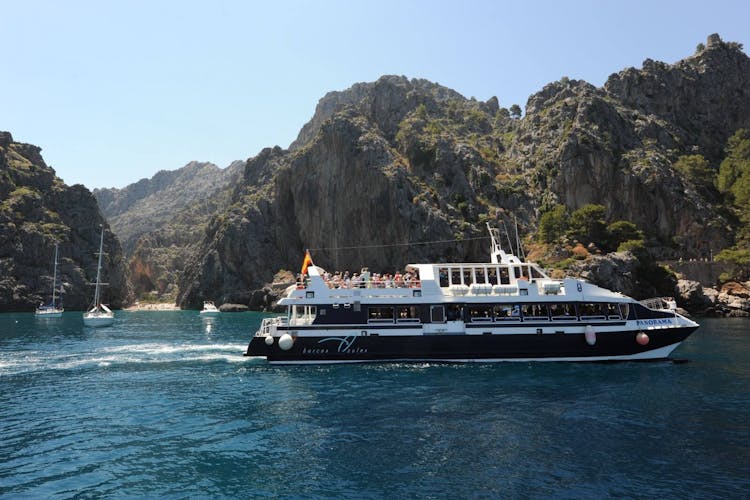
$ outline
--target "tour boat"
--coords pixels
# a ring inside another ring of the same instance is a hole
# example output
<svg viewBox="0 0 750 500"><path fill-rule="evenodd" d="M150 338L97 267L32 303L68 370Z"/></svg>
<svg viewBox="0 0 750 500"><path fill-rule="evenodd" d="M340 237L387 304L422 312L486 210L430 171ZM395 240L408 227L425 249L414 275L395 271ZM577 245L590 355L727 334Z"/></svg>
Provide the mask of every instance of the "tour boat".
<svg viewBox="0 0 750 500"><path fill-rule="evenodd" d="M212 301L204 301L203 308L199 314L204 317L216 316L220 314L220 311L215 305Z"/></svg>
<svg viewBox="0 0 750 500"><path fill-rule="evenodd" d="M35 317L44 319L51 318L61 318L64 311L62 304L62 287L60 290L60 303L57 302L57 276L58 254L58 243L55 247L53 274L52 289L52 296L51 301L48 305L40 304L40 306L35 309Z"/></svg>
<svg viewBox="0 0 750 500"><path fill-rule="evenodd" d="M100 281L102 264L103 246L104 228L102 227L98 257L97 272L96 276L94 300L91 308L83 314L83 321L85 326L98 327L111 326L114 322L114 313L104 304L100 303L100 286L108 285Z"/></svg>
<svg viewBox="0 0 750 500"><path fill-rule="evenodd" d="M552 279L535 263L524 262L500 248L498 231L489 227L491 239L491 263L445 263L411 264L405 268L413 277L410 281L359 281L355 286L333 285L324 269L313 264L309 252L305 254L301 281L289 287L277 304L286 307L286 314L264 319L249 344L245 355L264 357L273 364L336 363L394 361L496 362L501 361L617 361L664 359L700 325L669 308L653 303L641 303L629 297L576 278Z"/></svg>

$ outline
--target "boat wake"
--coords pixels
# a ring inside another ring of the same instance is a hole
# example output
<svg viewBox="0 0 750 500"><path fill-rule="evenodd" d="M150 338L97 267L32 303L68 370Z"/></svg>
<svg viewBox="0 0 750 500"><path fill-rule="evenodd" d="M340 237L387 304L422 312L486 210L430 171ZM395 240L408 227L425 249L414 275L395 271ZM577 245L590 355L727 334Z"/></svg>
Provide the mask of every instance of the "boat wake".
<svg viewBox="0 0 750 500"><path fill-rule="evenodd" d="M149 343L106 347L98 350L85 352L60 354L39 351L9 352L0 353L0 377L44 371L118 367L127 365L142 364L205 363L221 362L226 363L244 363L248 359L243 356L246 344L173 344Z"/></svg>

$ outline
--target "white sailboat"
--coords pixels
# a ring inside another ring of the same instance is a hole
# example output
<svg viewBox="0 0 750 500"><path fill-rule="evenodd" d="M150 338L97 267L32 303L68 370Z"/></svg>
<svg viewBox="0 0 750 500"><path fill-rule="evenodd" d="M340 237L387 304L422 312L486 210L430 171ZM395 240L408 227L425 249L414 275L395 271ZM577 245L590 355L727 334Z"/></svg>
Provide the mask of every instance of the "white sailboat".
<svg viewBox="0 0 750 500"><path fill-rule="evenodd" d="M94 301L92 307L88 311L83 314L83 321L85 326L98 327L102 327L112 325L114 321L114 313L105 305L100 302L100 286L108 285L105 283L101 283L100 279L101 275L101 271L103 250L103 246L104 228L102 227L98 257L97 275L96 276Z"/></svg>
<svg viewBox="0 0 750 500"><path fill-rule="evenodd" d="M41 304L36 308L35 315L38 318L57 318L61 317L64 310L62 306L62 289L59 291L61 292L60 305L57 304L57 282L56 282L58 258L58 244L55 244L55 250L52 291L52 298L51 303L47 305Z"/></svg>

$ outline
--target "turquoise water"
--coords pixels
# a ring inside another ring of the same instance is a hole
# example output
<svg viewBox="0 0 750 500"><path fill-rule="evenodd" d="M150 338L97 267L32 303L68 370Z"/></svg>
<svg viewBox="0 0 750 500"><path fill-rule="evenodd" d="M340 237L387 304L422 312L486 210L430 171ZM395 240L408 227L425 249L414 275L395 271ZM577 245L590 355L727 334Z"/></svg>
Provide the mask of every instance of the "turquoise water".
<svg viewBox="0 0 750 500"><path fill-rule="evenodd" d="M743 497L750 489L750 323L746 320L708 320L673 356L688 362L596 364L388 364L276 367L241 355L263 316L256 313L224 314L212 321L200 318L196 312L117 312L115 326L98 330L83 328L80 313L66 313L61 320L36 320L32 314L0 314L0 498L199 497L410 498L607 497Z"/></svg>

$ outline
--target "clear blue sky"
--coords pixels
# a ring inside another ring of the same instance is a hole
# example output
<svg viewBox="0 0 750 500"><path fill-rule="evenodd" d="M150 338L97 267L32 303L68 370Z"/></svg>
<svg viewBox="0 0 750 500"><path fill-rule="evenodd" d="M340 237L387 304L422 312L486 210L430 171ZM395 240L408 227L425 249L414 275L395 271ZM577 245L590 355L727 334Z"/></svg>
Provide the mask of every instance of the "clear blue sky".
<svg viewBox="0 0 750 500"><path fill-rule="evenodd" d="M525 104L528 96L565 75L601 86L610 74L629 66L640 67L646 58L672 63L690 55L713 32L750 50L750 1L721 1L470 1L386 0L308 1L76 1L0 0L0 130L11 131L15 140L42 146L45 160L67 184L81 183L88 187L122 187L163 170L174 170L193 160L210 161L224 168L233 160L250 158L267 146L287 147L313 113L318 100L328 91L346 89L356 82L373 81L386 73L425 78L482 101L496 95L502 105Z"/></svg>

